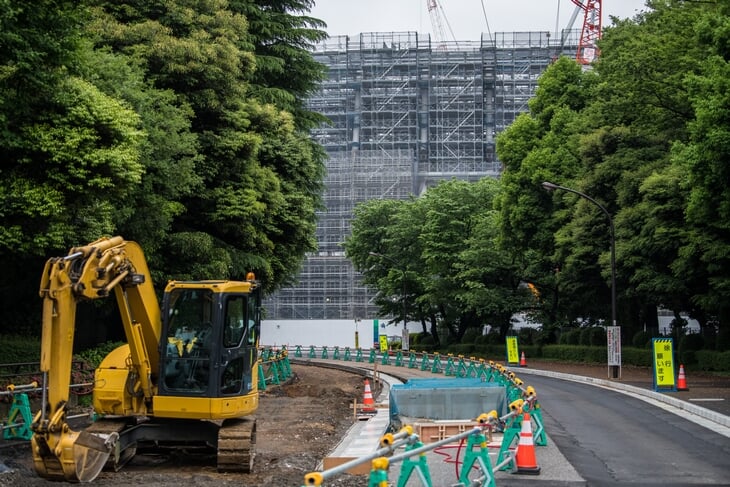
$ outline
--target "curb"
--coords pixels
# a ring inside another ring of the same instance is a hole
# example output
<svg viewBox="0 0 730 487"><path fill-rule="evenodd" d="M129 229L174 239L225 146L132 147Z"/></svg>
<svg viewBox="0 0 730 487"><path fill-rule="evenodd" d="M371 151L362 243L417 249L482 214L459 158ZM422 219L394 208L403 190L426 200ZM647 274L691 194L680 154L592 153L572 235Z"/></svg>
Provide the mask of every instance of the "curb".
<svg viewBox="0 0 730 487"><path fill-rule="evenodd" d="M616 382L606 379L601 379L557 372L535 369L524 369L519 369L520 374L530 374L590 384L600 387L608 388L635 395L648 399L663 403L726 428L730 429L730 417L697 405L653 391L630 385Z"/></svg>

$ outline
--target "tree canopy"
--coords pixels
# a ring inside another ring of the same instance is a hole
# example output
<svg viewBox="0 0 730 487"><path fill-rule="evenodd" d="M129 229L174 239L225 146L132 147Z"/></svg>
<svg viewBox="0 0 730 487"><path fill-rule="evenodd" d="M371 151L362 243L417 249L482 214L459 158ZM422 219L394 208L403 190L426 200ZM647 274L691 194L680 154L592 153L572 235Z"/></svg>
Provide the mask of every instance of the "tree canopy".
<svg viewBox="0 0 730 487"><path fill-rule="evenodd" d="M0 253L22 279L3 285L4 308L15 320L27 323L37 304L33 299L44 259L105 235L120 234L143 245L158 285L169 279L239 278L254 270L269 292L293 282L306 252L315 250L316 211L321 208L325 152L309 139L308 131L321 117L306 110L304 102L324 75L324 68L314 61L307 48L325 37L323 22L305 15L313 2L280 0L130 1L87 0L82 2L4 2L0 9L0 154L4 161L0 191Z"/></svg>
<svg viewBox="0 0 730 487"><path fill-rule="evenodd" d="M558 58L542 75L528 113L523 114L497 138L497 151L505 170L480 206L474 206L473 197L485 183L445 183L408 202L389 208L386 231L361 230L358 213L347 251L368 282L385 297L397 295L398 272L373 277L369 269L376 261L363 257L362 248L373 247L409 271L408 284L423 276L408 298L412 310L431 310L431 316L452 335L461 336L463 326L503 325L516 310L526 312L548 332L559 327L611 323L611 223L615 226L617 312L625 341L636 332L656 328L658 307L697 319L707 334L719 330L718 346L730 347L730 307L726 298L730 282L730 213L730 174L730 82L730 6L725 2L690 2L678 0L649 0L646 11L629 20L617 21L605 30L599 59L587 71L570 58ZM593 201L570 191L546 191L541 184L548 181L589 196ZM417 247L397 240L403 235L417 235ZM397 217L417 208L419 213L408 218ZM531 297L520 290L526 285L535 292ZM383 309L397 315L385 299ZM417 226L417 230L404 228L402 222ZM429 203L438 200L438 207L428 208Z"/></svg>

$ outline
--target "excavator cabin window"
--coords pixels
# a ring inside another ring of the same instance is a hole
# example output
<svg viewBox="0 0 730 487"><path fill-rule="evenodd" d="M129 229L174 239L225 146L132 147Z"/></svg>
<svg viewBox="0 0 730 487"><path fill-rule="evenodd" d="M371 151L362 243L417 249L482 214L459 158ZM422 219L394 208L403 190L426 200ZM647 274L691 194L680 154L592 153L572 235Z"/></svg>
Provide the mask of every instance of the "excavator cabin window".
<svg viewBox="0 0 730 487"><path fill-rule="evenodd" d="M164 371L164 379L166 388L179 391L202 392L208 388L211 359L213 355L215 334L213 323L215 318L214 295L213 291L202 289L178 289L171 292L169 303L169 316Z"/></svg>
<svg viewBox="0 0 730 487"><path fill-rule="evenodd" d="M216 293L207 289L178 288L171 291L166 299L167 322L164 326L164 333L161 366L162 383L161 394L215 397L246 394L254 389L252 370L257 358L258 327L260 308L260 298L256 295L233 293Z"/></svg>
<svg viewBox="0 0 730 487"><path fill-rule="evenodd" d="M225 395L234 395L249 393L252 389L252 365L255 361L255 357L246 356L256 352L256 330L255 326L258 310L258 306L254 296L234 295L226 298L223 338L223 344L228 360L223 364L223 370L221 380L221 392Z"/></svg>

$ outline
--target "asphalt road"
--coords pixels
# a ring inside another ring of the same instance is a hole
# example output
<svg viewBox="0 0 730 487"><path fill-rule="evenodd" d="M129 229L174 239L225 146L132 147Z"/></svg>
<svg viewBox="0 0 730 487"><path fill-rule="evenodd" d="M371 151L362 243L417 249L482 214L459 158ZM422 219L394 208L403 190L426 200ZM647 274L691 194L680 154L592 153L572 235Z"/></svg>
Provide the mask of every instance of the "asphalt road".
<svg viewBox="0 0 730 487"><path fill-rule="evenodd" d="M529 381L538 391L548 435L589 486L630 485L673 487L699 485L730 486L730 438L722 435L682 417L640 400L615 391L589 385L547 377L531 376Z"/></svg>
<svg viewBox="0 0 730 487"><path fill-rule="evenodd" d="M730 486L730 429L665 403L603 387L583 381L581 377L572 375L578 382L521 371L523 380L537 390L549 443L548 450L554 449L559 459L547 458L543 448L538 448L538 460L545 459L542 476L500 476L496 484L500 487L522 486L534 483L542 487L660 486L665 487L704 486ZM390 366L374 365L385 374L392 374L398 377L435 377L427 371ZM351 364L356 367L371 369L374 364Z"/></svg>

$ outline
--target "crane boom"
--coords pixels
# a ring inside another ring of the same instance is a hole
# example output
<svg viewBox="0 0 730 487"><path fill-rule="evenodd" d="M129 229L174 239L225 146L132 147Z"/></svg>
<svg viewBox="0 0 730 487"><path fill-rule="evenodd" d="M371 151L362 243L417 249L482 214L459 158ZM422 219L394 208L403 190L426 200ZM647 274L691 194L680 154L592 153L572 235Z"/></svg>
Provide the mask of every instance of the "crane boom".
<svg viewBox="0 0 730 487"><path fill-rule="evenodd" d="M579 64L588 65L599 56L599 50L597 46L597 41L602 37L602 13L601 15L602 0L572 0L573 3L584 11L584 17L579 44L576 55L576 59Z"/></svg>

